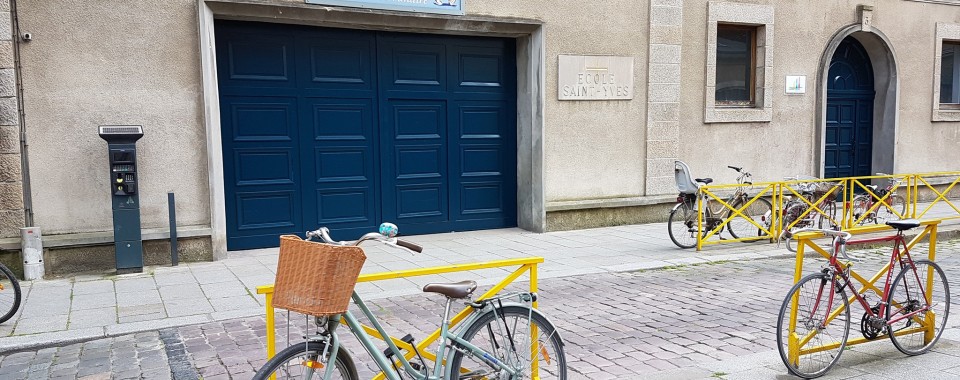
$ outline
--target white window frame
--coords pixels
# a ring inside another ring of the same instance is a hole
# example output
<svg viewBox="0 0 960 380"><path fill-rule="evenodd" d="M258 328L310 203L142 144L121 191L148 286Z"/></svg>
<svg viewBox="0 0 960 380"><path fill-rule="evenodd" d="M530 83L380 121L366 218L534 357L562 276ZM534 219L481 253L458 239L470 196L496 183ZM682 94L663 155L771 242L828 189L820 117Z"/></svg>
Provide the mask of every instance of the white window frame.
<svg viewBox="0 0 960 380"><path fill-rule="evenodd" d="M706 64L704 123L715 123L770 122L772 118L773 94L774 6L765 5L711 1L708 4L708 18ZM717 36L718 24L730 24L756 27L756 66L754 72L754 104L750 106L718 106L716 100Z"/></svg>
<svg viewBox="0 0 960 380"><path fill-rule="evenodd" d="M960 41L960 24L937 23L936 30L936 38L934 62L933 95L933 99L932 121L937 122L953 122L960 121L960 109L955 105L949 105L945 107L941 107L940 98L940 85L942 66L942 52L944 40L951 41Z"/></svg>

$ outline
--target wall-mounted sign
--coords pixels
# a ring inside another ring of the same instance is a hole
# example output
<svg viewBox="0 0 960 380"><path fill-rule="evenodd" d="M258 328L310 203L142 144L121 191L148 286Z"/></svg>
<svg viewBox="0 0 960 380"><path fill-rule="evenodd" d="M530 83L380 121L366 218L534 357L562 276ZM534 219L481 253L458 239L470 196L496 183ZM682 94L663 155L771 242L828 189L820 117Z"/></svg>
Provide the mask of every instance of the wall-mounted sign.
<svg viewBox="0 0 960 380"><path fill-rule="evenodd" d="M460 15L464 14L462 0L305 0L307 4L329 5L362 8L382 9L391 10L430 13Z"/></svg>
<svg viewBox="0 0 960 380"><path fill-rule="evenodd" d="M785 90L786 94L805 94L806 90L805 80L806 82L806 76L800 75L787 75L785 82Z"/></svg>
<svg viewBox="0 0 960 380"><path fill-rule="evenodd" d="M558 100L626 100L633 99L634 94L633 57L570 55L559 55L558 70Z"/></svg>

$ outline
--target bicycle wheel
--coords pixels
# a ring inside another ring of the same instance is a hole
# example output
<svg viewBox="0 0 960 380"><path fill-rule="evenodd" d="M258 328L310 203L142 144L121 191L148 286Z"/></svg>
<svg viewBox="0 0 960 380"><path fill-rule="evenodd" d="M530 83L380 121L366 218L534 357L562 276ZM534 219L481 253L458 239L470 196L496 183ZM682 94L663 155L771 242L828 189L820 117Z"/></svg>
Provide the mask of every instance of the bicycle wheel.
<svg viewBox="0 0 960 380"><path fill-rule="evenodd" d="M326 368L314 369L305 365L309 361L316 361L325 347L326 342L316 341L291 345L274 356L253 376L253 380L265 380L270 379L271 375L276 375L276 379L321 379ZM358 380L359 378L354 362L345 348L341 346L334 361L335 369L332 374L332 379Z"/></svg>
<svg viewBox="0 0 960 380"><path fill-rule="evenodd" d="M751 203L746 209L740 211L744 216L734 214L731 210L730 215L733 215L733 219L727 224L728 230L734 239L745 238L744 242L755 242L769 237L766 232L758 227L766 225L763 219L768 215L772 215L772 206L770 202L763 198L758 198ZM738 210L747 202L749 202L749 198L742 198L731 205ZM756 224L750 222L752 219ZM749 217L749 220L743 216Z"/></svg>
<svg viewBox="0 0 960 380"><path fill-rule="evenodd" d="M821 273L806 276L794 285L782 303L777 323L777 344L781 359L791 373L799 377L808 378L818 377L826 373L839 359L848 338L850 327L850 317L849 302L843 288L838 288L828 275ZM794 297L798 298L795 330L791 331L790 323L791 309ZM799 342L798 353L792 361L789 353L791 337ZM832 320L828 320L831 314L837 314ZM842 301L843 311L838 310Z"/></svg>
<svg viewBox="0 0 960 380"><path fill-rule="evenodd" d="M885 201L888 203L885 205L881 204L875 211L876 215L875 219L877 224L884 224L890 220L898 220L903 219L900 217L905 215L906 207L906 203L903 197L896 194L891 194Z"/></svg>
<svg viewBox="0 0 960 380"><path fill-rule="evenodd" d="M820 209L823 213L819 213L818 228L825 229L833 229L838 225L833 221L839 221L837 217L836 208L836 202L832 201L825 201L820 204Z"/></svg>
<svg viewBox="0 0 960 380"><path fill-rule="evenodd" d="M867 214L872 203L867 195L861 195L854 196L852 203L852 221L859 225L865 225L869 223L873 223L876 219L875 214L876 209L868 215Z"/></svg>
<svg viewBox="0 0 960 380"><path fill-rule="evenodd" d="M520 378L529 379L566 379L567 370L562 341L551 323L536 310L531 311L525 306L511 305L496 309L481 316L465 329L461 337L472 344L492 355L498 360L520 371ZM455 349L448 360L450 379L505 379L509 377L498 368L491 365L489 359L475 356L472 352Z"/></svg>
<svg viewBox="0 0 960 380"><path fill-rule="evenodd" d="M681 202L676 205L671 212L668 219L668 230L670 238L674 244L681 248L691 248L696 247L697 239L697 213L688 207L686 203Z"/></svg>
<svg viewBox="0 0 960 380"><path fill-rule="evenodd" d="M0 314L0 323L7 321L17 312L21 302L21 289L18 281L12 272L4 265L0 263Z"/></svg>
<svg viewBox="0 0 960 380"><path fill-rule="evenodd" d="M894 320L926 307L928 311L889 324L891 341L898 350L908 355L917 355L928 351L938 340L944 329L949 314L950 298L947 280L943 271L937 264L925 260L913 261L913 266L907 266L902 269L893 282L886 300L889 306L886 315L888 321ZM926 294L932 295L928 301Z"/></svg>

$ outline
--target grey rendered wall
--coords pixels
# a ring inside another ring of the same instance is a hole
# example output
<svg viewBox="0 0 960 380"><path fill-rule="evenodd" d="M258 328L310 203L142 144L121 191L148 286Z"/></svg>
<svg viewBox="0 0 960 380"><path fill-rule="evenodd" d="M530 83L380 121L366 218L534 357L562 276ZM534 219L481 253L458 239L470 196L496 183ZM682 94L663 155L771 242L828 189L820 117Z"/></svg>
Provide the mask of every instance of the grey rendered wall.
<svg viewBox="0 0 960 380"><path fill-rule="evenodd" d="M960 151L954 148L960 144L960 123L932 122L930 117L933 72L935 57L934 35L937 21L960 23L960 6L909 1L744 1L749 3L774 5L776 22L774 37L773 80L773 114L771 123L723 123L705 124L703 118L705 80L704 67L708 2L701 0L685 0L684 4L682 109L691 111L681 113L681 156L696 175L713 177L719 183L731 183L736 175L725 165L743 165L755 174L755 180L776 180L796 174L819 175L820 169L821 134L818 130L822 115L817 113L817 102L821 87L817 81L821 57L834 34L848 26L859 23L857 8L859 4L873 5L873 27L888 37L896 56L899 75L899 106L890 105L889 115L897 115L897 128L890 141L896 148L885 157L874 157L875 170L891 166L896 173L923 172L960 169ZM784 95L785 75L806 75L807 91L804 95Z"/></svg>
<svg viewBox="0 0 960 380"><path fill-rule="evenodd" d="M104 124L142 124L146 135L138 143L142 224L144 228L159 228L167 225L166 192L177 192L179 225L209 225L205 140L200 103L201 96L196 6L194 1L67 1L19 0L18 4L22 31L32 33L34 40L22 45L25 120L30 146L29 155L36 225L42 228L45 236L68 233L106 231L112 229L105 142L97 136L97 126Z"/></svg>
<svg viewBox="0 0 960 380"><path fill-rule="evenodd" d="M643 195L646 166L646 129L648 36L647 30L649 6L647 1L604 2L554 1L475 1L467 2L471 13L541 19L545 23L546 75L544 133L544 189L547 202L627 197ZM634 58L634 99L621 101L557 101L558 59L559 54L607 55L630 56Z"/></svg>
<svg viewBox="0 0 960 380"><path fill-rule="evenodd" d="M21 0L22 28L36 37L23 47L26 123L31 145L30 154L36 221L46 235L103 231L111 229L105 144L95 133L100 124L143 124L146 137L138 142L143 228L162 228L166 220L165 192L176 191L180 225L210 225L211 213L199 48L197 1L113 2ZM643 31L627 26L647 24L647 2L594 3L587 14L581 2L474 0L467 3L468 15L508 20L520 18L541 20L549 26L544 28L546 93L543 121L545 131L544 186L547 200L602 198L642 194L645 164L646 38ZM557 55L562 54L607 54L635 57L635 97L632 101L562 102L556 100ZM279 0L270 2L235 1L239 3L303 5L303 1ZM417 19L411 14L410 23L415 26ZM470 33L484 35L482 29Z"/></svg>

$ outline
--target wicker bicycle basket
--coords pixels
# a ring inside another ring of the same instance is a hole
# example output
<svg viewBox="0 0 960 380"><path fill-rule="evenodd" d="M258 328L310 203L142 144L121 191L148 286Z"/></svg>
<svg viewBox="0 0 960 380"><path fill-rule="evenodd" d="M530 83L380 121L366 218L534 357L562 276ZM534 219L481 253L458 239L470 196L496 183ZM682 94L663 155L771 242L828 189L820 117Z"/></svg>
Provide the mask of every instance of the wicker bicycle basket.
<svg viewBox="0 0 960 380"><path fill-rule="evenodd" d="M347 310L355 286L366 256L361 248L354 246L339 246L303 240L293 235L280 236L280 251L274 290L273 303L274 307L310 315L319 316L339 314Z"/></svg>
<svg viewBox="0 0 960 380"><path fill-rule="evenodd" d="M834 201L838 196L841 192L841 187L839 183L833 182L816 182L813 187L813 192L814 196L818 198L826 196L824 199L826 201Z"/></svg>

